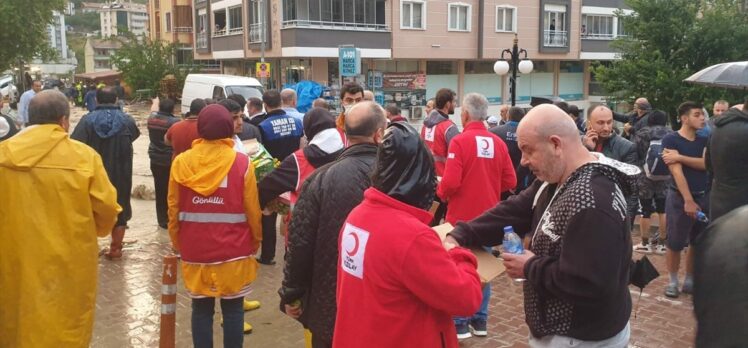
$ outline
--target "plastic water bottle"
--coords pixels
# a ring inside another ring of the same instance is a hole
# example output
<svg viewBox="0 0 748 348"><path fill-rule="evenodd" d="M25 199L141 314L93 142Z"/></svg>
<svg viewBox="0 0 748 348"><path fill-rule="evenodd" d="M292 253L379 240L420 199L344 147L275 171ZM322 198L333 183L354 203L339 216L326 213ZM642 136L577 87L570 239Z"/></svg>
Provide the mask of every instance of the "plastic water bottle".
<svg viewBox="0 0 748 348"><path fill-rule="evenodd" d="M513 254L523 254L524 250L522 239L515 233L512 226L507 226L503 228L504 233L503 242L502 244L504 248L505 252Z"/></svg>
<svg viewBox="0 0 748 348"><path fill-rule="evenodd" d="M707 224L709 223L709 220L705 213L704 213L701 211L697 211L696 215L696 219L699 221L704 223ZM506 240L506 237L505 238Z"/></svg>
<svg viewBox="0 0 748 348"><path fill-rule="evenodd" d="M507 226L503 228L504 236L502 245L506 253L515 254L523 254L524 250L522 239L515 233L512 226ZM516 282L524 282L526 279L520 278L518 279L512 279Z"/></svg>

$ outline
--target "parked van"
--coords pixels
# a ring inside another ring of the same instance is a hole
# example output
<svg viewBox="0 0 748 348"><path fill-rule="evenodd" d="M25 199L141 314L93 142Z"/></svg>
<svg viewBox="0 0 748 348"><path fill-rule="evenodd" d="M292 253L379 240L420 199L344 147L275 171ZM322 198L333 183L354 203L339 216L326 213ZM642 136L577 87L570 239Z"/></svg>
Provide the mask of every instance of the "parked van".
<svg viewBox="0 0 748 348"><path fill-rule="evenodd" d="M257 79L247 77L230 75L214 74L189 74L186 78L182 94L182 102L181 110L183 114L189 111L189 107L192 101L197 98L211 98L217 101L224 99L229 95L234 94L240 94L246 99L253 97L262 98L263 88L261 84Z"/></svg>

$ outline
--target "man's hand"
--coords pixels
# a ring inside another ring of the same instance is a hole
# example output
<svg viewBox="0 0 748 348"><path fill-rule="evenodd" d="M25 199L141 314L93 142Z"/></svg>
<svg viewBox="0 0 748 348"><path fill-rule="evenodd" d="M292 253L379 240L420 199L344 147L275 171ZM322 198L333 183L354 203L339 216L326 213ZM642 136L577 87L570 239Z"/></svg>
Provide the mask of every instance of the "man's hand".
<svg viewBox="0 0 748 348"><path fill-rule="evenodd" d="M589 129L586 133L583 139L583 142L586 147L591 150L594 150L596 146L599 137L596 131Z"/></svg>
<svg viewBox="0 0 748 348"><path fill-rule="evenodd" d="M531 257L535 256L535 254L528 250L526 250L521 254L502 253L501 256L503 259L503 263L506 268L507 274L512 278L516 279L525 278L524 271L524 267L526 263Z"/></svg>
<svg viewBox="0 0 748 348"><path fill-rule="evenodd" d="M697 203L693 200L686 200L684 206L684 210L687 215L696 220L696 216L697 212L701 210Z"/></svg>
<svg viewBox="0 0 748 348"><path fill-rule="evenodd" d="M623 130L625 134L629 134L631 127L632 129L632 125L631 123L627 123L625 124L624 125Z"/></svg>
<svg viewBox="0 0 748 348"><path fill-rule="evenodd" d="M447 235L444 240L443 243L444 246L447 251L455 247L459 247L460 245L456 240L455 238L450 235Z"/></svg>
<svg viewBox="0 0 748 348"><path fill-rule="evenodd" d="M299 300L295 301L291 304L285 304L285 314L295 319L298 319L301 315L303 311L301 307L301 304Z"/></svg>
<svg viewBox="0 0 748 348"><path fill-rule="evenodd" d="M681 162L680 161L680 155L678 151L674 149L663 149L662 157L666 165L668 165Z"/></svg>

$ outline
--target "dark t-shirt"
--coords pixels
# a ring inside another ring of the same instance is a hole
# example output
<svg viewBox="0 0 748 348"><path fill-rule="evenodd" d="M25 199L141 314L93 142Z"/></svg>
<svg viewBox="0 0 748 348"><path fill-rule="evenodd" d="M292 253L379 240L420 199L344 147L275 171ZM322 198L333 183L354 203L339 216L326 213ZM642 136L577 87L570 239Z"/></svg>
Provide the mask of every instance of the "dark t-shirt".
<svg viewBox="0 0 748 348"><path fill-rule="evenodd" d="M707 138L702 136L696 135L695 140L691 141L683 137L678 132L674 132L665 136L662 140L662 144L663 148L677 150L679 154L690 157L703 157L704 152L707 142ZM683 165L683 173L688 184L689 189L692 193L705 192L707 188L707 174L706 170L699 170ZM669 185L671 189L677 190L677 187L672 180Z"/></svg>

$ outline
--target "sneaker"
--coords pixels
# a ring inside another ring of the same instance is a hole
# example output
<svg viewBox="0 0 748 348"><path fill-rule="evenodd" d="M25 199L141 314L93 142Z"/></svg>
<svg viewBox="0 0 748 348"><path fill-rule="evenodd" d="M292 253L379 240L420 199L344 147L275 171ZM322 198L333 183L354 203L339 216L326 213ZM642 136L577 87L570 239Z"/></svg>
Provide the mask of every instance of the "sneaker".
<svg viewBox="0 0 748 348"><path fill-rule="evenodd" d="M257 262L264 265L274 265L277 263L273 260L267 260L260 258L256 258Z"/></svg>
<svg viewBox="0 0 748 348"><path fill-rule="evenodd" d="M473 335L479 337L486 337L487 335L487 322L484 320L471 320L469 327L472 334Z"/></svg>
<svg viewBox="0 0 748 348"><path fill-rule="evenodd" d="M455 324L456 329L457 333L457 339L459 340L463 340L472 337L468 323L469 322L465 322L463 323Z"/></svg>
<svg viewBox="0 0 748 348"><path fill-rule="evenodd" d="M679 292L677 284L673 284L671 283L666 287L665 292L664 291L665 296L672 298L676 298L679 296Z"/></svg>
<svg viewBox="0 0 748 348"><path fill-rule="evenodd" d="M654 249L654 253L658 255L662 255L666 254L666 250L667 250L666 246L662 244L657 244Z"/></svg>
<svg viewBox="0 0 748 348"><path fill-rule="evenodd" d="M641 253L650 254L652 253L652 249L651 244L647 244L645 245L641 243L639 243L633 247L633 251Z"/></svg>
<svg viewBox="0 0 748 348"><path fill-rule="evenodd" d="M243 310L246 311L251 311L260 308L261 305L259 301L256 301L244 300L243 305Z"/></svg>
<svg viewBox="0 0 748 348"><path fill-rule="evenodd" d="M693 292L693 282L684 282L682 287L681 292L685 294L692 294Z"/></svg>

